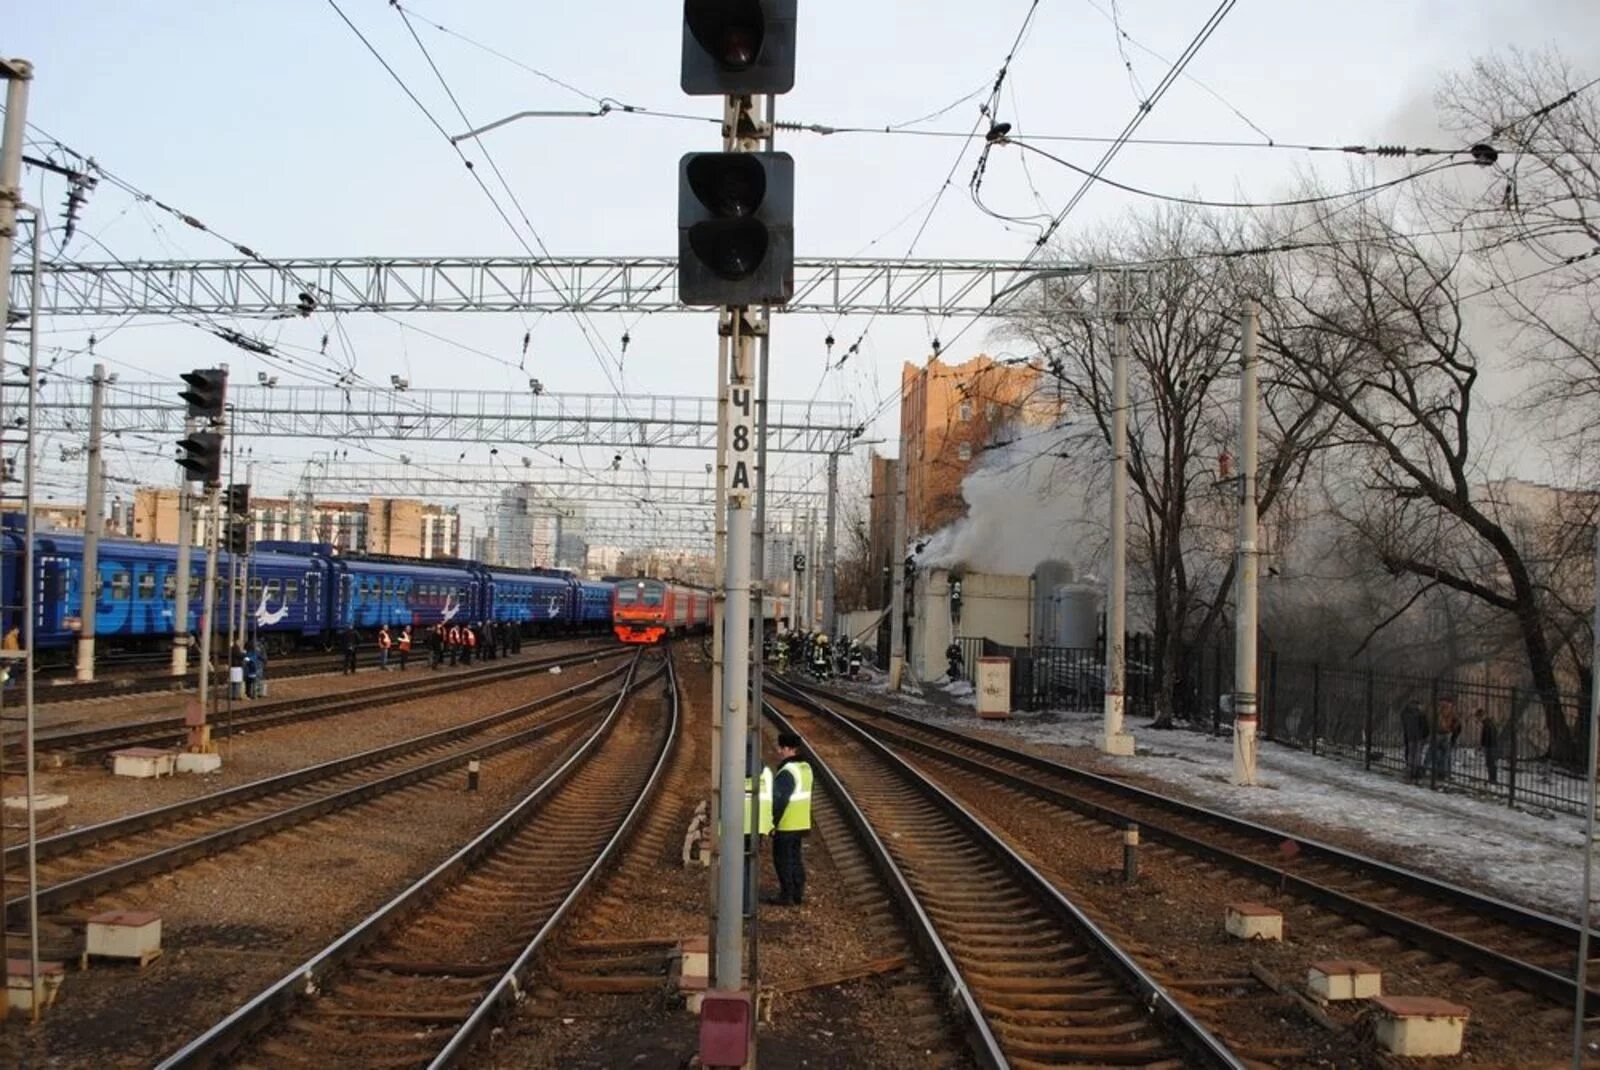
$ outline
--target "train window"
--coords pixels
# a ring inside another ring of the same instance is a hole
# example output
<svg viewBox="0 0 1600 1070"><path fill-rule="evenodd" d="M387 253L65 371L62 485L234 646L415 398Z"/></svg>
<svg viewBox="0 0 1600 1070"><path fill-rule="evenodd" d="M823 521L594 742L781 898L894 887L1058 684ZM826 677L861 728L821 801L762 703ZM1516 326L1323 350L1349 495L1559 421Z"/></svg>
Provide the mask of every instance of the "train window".
<svg viewBox="0 0 1600 1070"><path fill-rule="evenodd" d="M658 583L642 589L643 605L650 606L661 606L664 602L664 587Z"/></svg>
<svg viewBox="0 0 1600 1070"><path fill-rule="evenodd" d="M155 592L156 578L153 574L147 572L139 575L138 592L139 599L146 601L152 600Z"/></svg>
<svg viewBox="0 0 1600 1070"><path fill-rule="evenodd" d="M269 604L278 598L280 591L280 584L278 580L274 579L266 582L264 590L265 598Z"/></svg>
<svg viewBox="0 0 1600 1070"><path fill-rule="evenodd" d="M254 578L250 581L249 590L249 600L252 605L260 605L263 588L263 581L259 578Z"/></svg>
<svg viewBox="0 0 1600 1070"><path fill-rule="evenodd" d="M166 601L175 601L177 581L175 574L169 572L164 578L162 590L162 598Z"/></svg>
<svg viewBox="0 0 1600 1070"><path fill-rule="evenodd" d="M128 600L131 588L130 574L125 571L120 571L113 574L111 585L111 600L116 601L123 601Z"/></svg>
<svg viewBox="0 0 1600 1070"><path fill-rule="evenodd" d="M619 585L616 590L616 600L619 605L630 605L635 604L638 600L639 588L631 585Z"/></svg>
<svg viewBox="0 0 1600 1070"><path fill-rule="evenodd" d="M284 606L296 604L299 594L299 585L297 581L291 579L285 582Z"/></svg>

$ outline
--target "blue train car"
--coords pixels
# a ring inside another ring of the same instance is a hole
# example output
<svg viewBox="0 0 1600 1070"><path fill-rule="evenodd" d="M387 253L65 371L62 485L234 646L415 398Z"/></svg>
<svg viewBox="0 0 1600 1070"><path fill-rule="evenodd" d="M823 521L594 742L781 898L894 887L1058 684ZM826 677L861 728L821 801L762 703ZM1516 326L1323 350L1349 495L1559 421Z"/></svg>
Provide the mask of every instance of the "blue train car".
<svg viewBox="0 0 1600 1070"><path fill-rule="evenodd" d="M436 624L467 623L480 618L485 596L482 571L465 563L435 563L371 557L342 556L325 558L335 588L331 608L333 629L338 632L350 627L367 632L386 624L393 628L409 625L416 631Z"/></svg>
<svg viewBox="0 0 1600 1070"><path fill-rule="evenodd" d="M490 598L489 616L496 620L513 622L525 634L573 630L578 620L578 591L576 582L570 574L554 570L532 569L489 568L485 570Z"/></svg>
<svg viewBox="0 0 1600 1070"><path fill-rule="evenodd" d="M99 594L96 603L96 639L111 651L154 647L172 639L176 631L177 547L122 539L101 539L98 558ZM247 608L252 614L256 630L281 649L297 644L302 638L320 636L328 628L325 594L326 565L318 560L285 554L263 553L252 556ZM82 534L47 532L36 535L35 645L41 652L71 648L79 633L84 580ZM197 547L190 557L189 604L182 624L193 634L200 626L204 597L205 553ZM215 614L219 631L224 629L231 610L229 586L231 558L223 552L218 557ZM20 553L21 538L8 530L14 552ZM20 557L7 566L20 569Z"/></svg>
<svg viewBox="0 0 1600 1070"><path fill-rule="evenodd" d="M612 601L615 584L611 582L579 580L579 600L578 623L583 630L607 630L610 626L612 614Z"/></svg>

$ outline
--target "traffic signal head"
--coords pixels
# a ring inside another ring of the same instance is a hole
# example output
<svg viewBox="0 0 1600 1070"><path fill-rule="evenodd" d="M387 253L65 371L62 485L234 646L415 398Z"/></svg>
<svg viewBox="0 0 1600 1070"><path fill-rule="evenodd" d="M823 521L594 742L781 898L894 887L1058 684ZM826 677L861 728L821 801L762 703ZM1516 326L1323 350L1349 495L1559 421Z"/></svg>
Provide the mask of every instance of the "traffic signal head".
<svg viewBox="0 0 1600 1070"><path fill-rule="evenodd" d="M188 403L187 416L220 421L224 412L227 378L226 369L209 369L196 369L180 376L189 387L179 392L179 396Z"/></svg>
<svg viewBox="0 0 1600 1070"><path fill-rule="evenodd" d="M188 479L210 486L219 483L222 464L222 436L214 432L198 432L179 441L178 445L185 453L177 463L189 473Z"/></svg>
<svg viewBox="0 0 1600 1070"><path fill-rule="evenodd" d="M227 548L230 553L237 555L246 555L249 551L250 524L246 521L238 521L230 520L227 525Z"/></svg>
<svg viewBox="0 0 1600 1070"><path fill-rule="evenodd" d="M226 511L232 515L243 516L249 514L250 485L230 484L226 490Z"/></svg>
<svg viewBox="0 0 1600 1070"><path fill-rule="evenodd" d="M680 160L679 203L679 300L688 305L737 306L787 302L794 292L794 250L793 245L794 173L792 157L785 153L689 153Z"/></svg>
<svg viewBox="0 0 1600 1070"><path fill-rule="evenodd" d="M795 71L795 30L798 0L685 0L681 78L682 91L691 95L708 95L784 93L793 87Z"/></svg>

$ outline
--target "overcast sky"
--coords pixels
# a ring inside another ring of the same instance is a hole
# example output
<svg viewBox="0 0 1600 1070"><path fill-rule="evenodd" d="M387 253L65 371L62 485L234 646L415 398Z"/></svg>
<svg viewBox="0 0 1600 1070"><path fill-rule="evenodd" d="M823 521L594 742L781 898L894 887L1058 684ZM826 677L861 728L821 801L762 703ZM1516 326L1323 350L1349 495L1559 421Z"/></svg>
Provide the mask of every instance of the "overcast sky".
<svg viewBox="0 0 1600 1070"><path fill-rule="evenodd" d="M326 2L57 2L13 5L3 49L36 64L29 116L38 126L140 187L269 256L514 255L522 248L442 138ZM1590 0L1343 0L1339 4L1242 0L1144 124L1140 136L1338 144L1411 142L1429 133L1428 98L1440 74L1496 48L1560 46L1581 65L1600 52L1600 5ZM435 28L436 21L591 95L661 110L718 115L718 101L679 93L680 6L667 0L585 3L421 0L408 6L421 39L474 123L523 109L586 109L592 101ZM990 84L1030 2L801 0L796 89L778 102L781 119L879 127L931 114ZM603 119L546 119L513 124L484 138L543 240L555 254L667 254L675 248L675 162L682 152L718 146L712 125L615 113ZM965 158L914 250L911 240L964 144L959 138L789 134L779 144L797 159L797 247L801 254L1020 258L1037 232L986 217L966 195L973 157ZM1110 0L1042 0L1010 70L999 116L1022 134L1116 134L1167 67L1213 6L1175 0L1120 0L1115 10L1126 37L1118 45ZM481 314L406 318L408 322L500 356L503 362L471 356L383 319L344 317L358 373L380 383L399 373L416 385L522 389L534 374L552 391L610 391L595 355L570 319ZM957 327L883 316L870 325L860 359L824 376L826 334L852 342L868 322L794 315L774 330L775 396L846 400L865 413L898 385L900 361L926 359L931 334ZM1280 149L1129 146L1109 170L1111 177L1161 191L1264 198L1315 165L1343 169L1345 160ZM48 344L76 349L97 328L99 356L126 378L169 378L188 367L225 361L248 381L265 364L192 328L60 319L46 324ZM629 332L623 379L628 392L712 393L714 320L702 314L593 320L611 349ZM69 256L107 260L88 233L123 259L225 257L231 249L104 184L92 196ZM383 0L338 0L342 8L449 131L462 125L397 13ZM1058 210L1078 184L1075 175L1035 157L1026 174L1014 149L993 156L984 189L989 207L1015 215ZM329 443L257 442L257 461L284 461L260 482L287 486L307 453ZM1135 200L1099 187L1070 216L1063 234L1113 219ZM292 320L239 327L285 345L318 348L327 322ZM914 129L965 132L974 124L979 96ZM171 472L131 452L111 459L118 474ZM397 456L400 445L340 443L356 461ZM956 361L986 348L982 324L945 355ZM1101 146L1059 144L1062 156L1091 166ZM462 447L442 444L407 452L453 461ZM703 458L661 457L653 467L698 467ZM61 366L86 376L92 358L81 354ZM519 368L522 335L534 329L526 370ZM44 203L60 203L61 186L45 183ZM29 171L26 197L39 198L39 173ZM893 409L876 430L893 433ZM328 364L346 360L336 341Z"/></svg>

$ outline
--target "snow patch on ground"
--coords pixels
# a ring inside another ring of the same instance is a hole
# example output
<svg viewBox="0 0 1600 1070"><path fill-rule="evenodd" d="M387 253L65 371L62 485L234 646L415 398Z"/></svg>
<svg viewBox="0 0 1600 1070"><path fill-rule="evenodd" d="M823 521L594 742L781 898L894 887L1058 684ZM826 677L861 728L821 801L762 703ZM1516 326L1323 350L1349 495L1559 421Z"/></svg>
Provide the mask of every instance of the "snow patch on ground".
<svg viewBox="0 0 1600 1070"><path fill-rule="evenodd" d="M1410 867L1452 879L1468 877L1507 898L1563 917L1578 918L1582 891L1584 830L1581 817L1518 809L1455 790L1435 791L1345 763L1262 742L1258 761L1259 787L1247 788L1230 785L1232 741L1186 730L1157 730L1131 723L1138 747L1135 757L1102 759L1109 764L1180 787L1216 809L1267 824L1280 824L1287 815L1325 828L1350 830L1404 850ZM924 704L904 713L960 729L986 728L1039 744L1097 747L1102 730L1099 712L1015 713L1009 720L978 722L969 713L943 712Z"/></svg>

